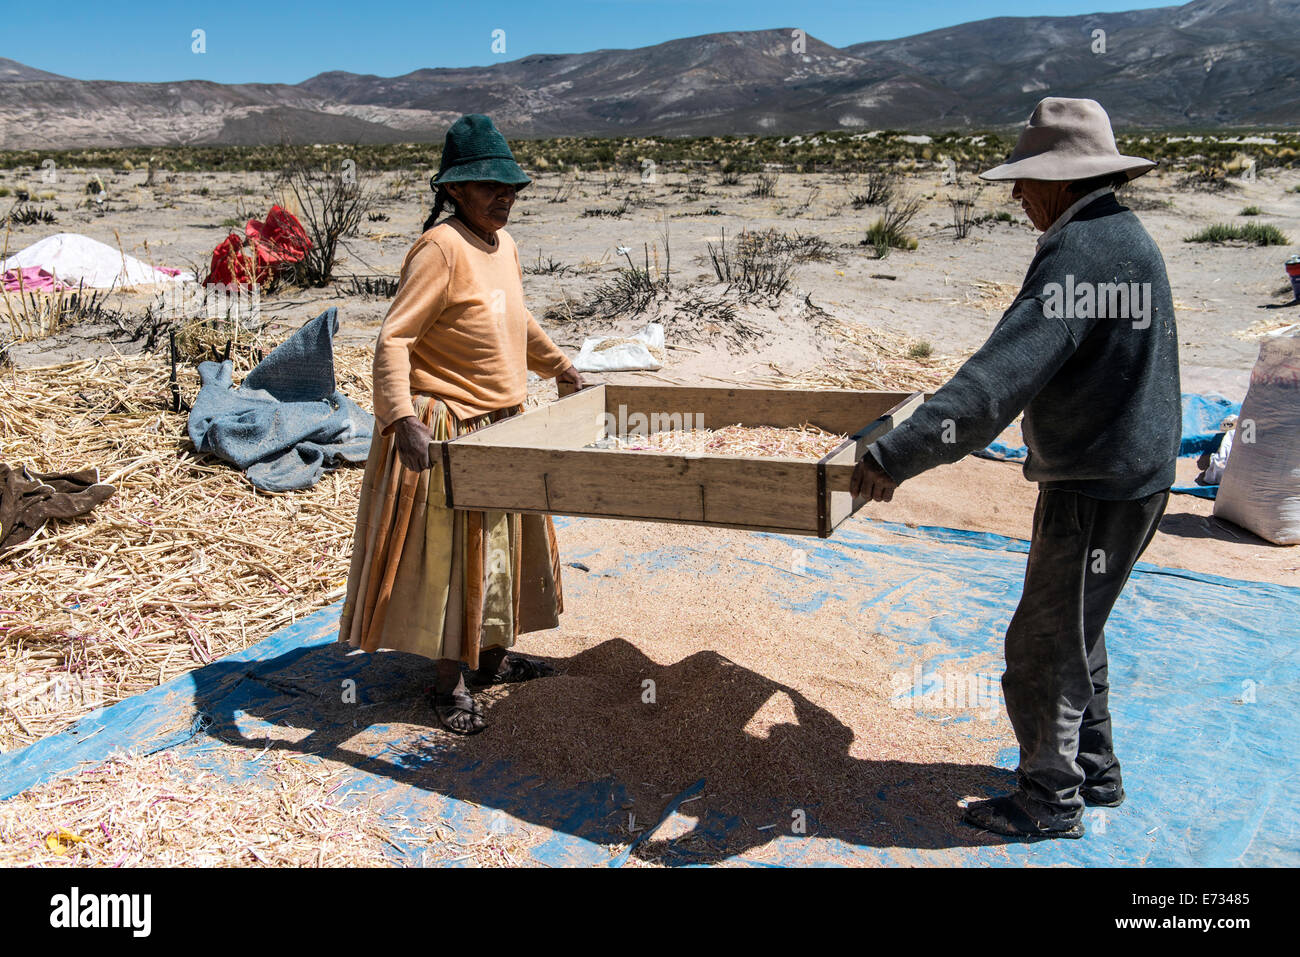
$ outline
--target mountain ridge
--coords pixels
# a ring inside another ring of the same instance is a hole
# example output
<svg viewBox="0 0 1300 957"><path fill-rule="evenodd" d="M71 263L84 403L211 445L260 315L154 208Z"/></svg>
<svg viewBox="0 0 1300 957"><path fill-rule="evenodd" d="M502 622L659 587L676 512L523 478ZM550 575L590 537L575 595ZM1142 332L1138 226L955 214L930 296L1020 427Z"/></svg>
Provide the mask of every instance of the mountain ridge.
<svg viewBox="0 0 1300 957"><path fill-rule="evenodd" d="M0 57L0 149L146 145L254 145L262 143L439 141L448 124L464 112L486 112L511 137L800 133L822 130L997 128L1017 126L1044 94L1090 96L1103 102L1117 127L1154 129L1205 126L1295 126L1300 120L1300 0L1196 0L1180 6L1062 17L996 17L900 38L835 47L807 34L796 51L792 27L683 37L644 47L571 53L538 53L484 67L424 67L396 77L328 70L295 84L222 84L197 79L159 83L72 79ZM1099 52L1095 30L1106 31Z"/></svg>

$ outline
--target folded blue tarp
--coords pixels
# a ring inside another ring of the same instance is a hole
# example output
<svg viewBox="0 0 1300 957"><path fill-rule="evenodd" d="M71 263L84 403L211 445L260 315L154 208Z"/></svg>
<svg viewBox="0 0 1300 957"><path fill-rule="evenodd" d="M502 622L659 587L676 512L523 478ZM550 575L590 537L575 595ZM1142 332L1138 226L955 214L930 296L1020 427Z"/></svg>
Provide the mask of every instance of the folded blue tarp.
<svg viewBox="0 0 1300 957"><path fill-rule="evenodd" d="M1182 432L1179 457L1195 457L1207 451L1214 452L1223 438L1219 426L1225 418L1239 414L1240 405L1217 393L1205 394L1183 393L1182 398ZM985 449L973 454L983 458L1002 461L1022 462L1026 460L1028 452L1027 446L1018 443L1021 427L1017 422ZM1188 494L1210 499L1215 499L1218 486L1174 486L1171 491L1177 494Z"/></svg>
<svg viewBox="0 0 1300 957"><path fill-rule="evenodd" d="M332 340L338 328L337 310L333 306L303 326L251 371L237 390L233 386L233 362L203 362L197 367L202 385L188 418L188 431L196 450L213 453L245 472L252 485L271 492L309 488L318 482L326 470L344 462L364 462L369 454L374 418L336 389Z"/></svg>
<svg viewBox="0 0 1300 957"><path fill-rule="evenodd" d="M1199 456L1203 452L1217 450L1223 435L1219 427L1225 418L1238 415L1241 406L1216 393L1202 395L1183 393L1182 398L1182 436L1179 455L1183 457Z"/></svg>

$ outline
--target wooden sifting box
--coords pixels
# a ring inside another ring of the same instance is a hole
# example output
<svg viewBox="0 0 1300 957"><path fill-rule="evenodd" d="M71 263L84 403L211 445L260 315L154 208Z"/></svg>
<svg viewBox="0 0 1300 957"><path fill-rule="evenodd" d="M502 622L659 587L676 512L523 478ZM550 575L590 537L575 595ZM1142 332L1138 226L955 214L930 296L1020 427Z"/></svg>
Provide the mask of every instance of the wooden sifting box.
<svg viewBox="0 0 1300 957"><path fill-rule="evenodd" d="M849 495L850 476L869 444L909 416L925 399L918 393L690 387L604 384L566 395L550 405L530 410L440 444L447 505L462 510L501 510L691 524L826 537L865 502ZM788 428L809 424L850 438L820 460L585 449L611 432L644 433L692 425L716 430L734 424Z"/></svg>

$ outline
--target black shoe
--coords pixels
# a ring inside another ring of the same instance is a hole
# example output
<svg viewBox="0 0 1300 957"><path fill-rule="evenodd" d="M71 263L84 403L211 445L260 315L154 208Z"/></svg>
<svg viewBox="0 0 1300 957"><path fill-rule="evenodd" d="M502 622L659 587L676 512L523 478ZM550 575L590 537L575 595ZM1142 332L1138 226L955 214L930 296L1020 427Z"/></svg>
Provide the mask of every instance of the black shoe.
<svg viewBox="0 0 1300 957"><path fill-rule="evenodd" d="M540 659L507 653L503 658L496 673L484 673L481 669L469 672L469 685L474 688L484 688L496 685L511 683L520 683L538 678L551 677L557 673L554 667Z"/></svg>
<svg viewBox="0 0 1300 957"><path fill-rule="evenodd" d="M1080 788L1080 794L1087 806L1096 806L1112 808L1117 807L1125 800L1125 793L1121 783L1090 786L1086 784Z"/></svg>
<svg viewBox="0 0 1300 957"><path fill-rule="evenodd" d="M1056 815L1044 815L1040 812L1029 810L1035 804L1019 790L1010 794L988 800L974 802L966 808L962 819L964 823L977 828L1010 837L1031 838L1062 838L1075 839L1082 838L1085 832L1081 817L1068 817Z"/></svg>

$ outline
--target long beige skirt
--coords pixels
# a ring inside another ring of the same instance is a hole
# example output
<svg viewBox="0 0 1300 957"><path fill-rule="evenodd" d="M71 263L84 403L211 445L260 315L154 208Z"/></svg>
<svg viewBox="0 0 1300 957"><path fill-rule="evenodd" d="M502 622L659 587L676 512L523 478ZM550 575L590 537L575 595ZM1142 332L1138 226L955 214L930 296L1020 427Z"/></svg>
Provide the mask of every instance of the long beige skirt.
<svg viewBox="0 0 1300 957"><path fill-rule="evenodd" d="M441 456L433 449L431 469L417 473L403 467L397 454L395 434L374 433L363 480L346 595L340 625L339 641L370 652L385 648L436 658L458 659L476 669L481 648L513 646L519 634L556 627L563 609L558 547L550 516L492 511L460 511L446 508ZM520 406L461 422L435 396L414 395L415 415L432 430L435 440L453 438L520 411Z"/></svg>

